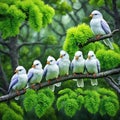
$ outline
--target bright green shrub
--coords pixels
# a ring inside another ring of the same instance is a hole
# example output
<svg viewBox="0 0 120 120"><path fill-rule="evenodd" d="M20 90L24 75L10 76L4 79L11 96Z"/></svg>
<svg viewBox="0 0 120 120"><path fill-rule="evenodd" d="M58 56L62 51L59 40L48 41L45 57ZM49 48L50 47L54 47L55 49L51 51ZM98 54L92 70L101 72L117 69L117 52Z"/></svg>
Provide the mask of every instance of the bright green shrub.
<svg viewBox="0 0 120 120"><path fill-rule="evenodd" d="M14 102L10 102L10 104L8 105L5 103L0 103L0 110L1 120L23 120L23 114L24 116L23 110L20 106L16 105L18 104Z"/></svg>
<svg viewBox="0 0 120 120"><path fill-rule="evenodd" d="M84 105L87 110L91 113L93 114L97 113L99 109L100 99L100 95L95 91L87 91L86 89L85 94L86 94L84 98Z"/></svg>
<svg viewBox="0 0 120 120"><path fill-rule="evenodd" d="M67 30L67 35L63 45L63 49L67 51L70 55L71 56L73 57L74 53L78 50L80 49L79 46L84 45L87 41L88 39L93 37L93 33L88 25L87 25L83 23L83 24L78 25L77 27L73 27Z"/></svg>
<svg viewBox="0 0 120 120"><path fill-rule="evenodd" d="M106 50L108 51L104 50L98 50L96 54L97 57L100 61L101 65L101 69L107 70L108 69L114 68L120 65L120 54L117 53L111 50Z"/></svg>
<svg viewBox="0 0 120 120"><path fill-rule="evenodd" d="M41 118L51 106L54 100L54 95L53 93L50 89L46 88L48 89L43 89L35 92L35 91L30 89L28 90L27 91L25 95L25 98L23 102L25 104L23 104L25 108L26 111L29 111L34 110L36 114L39 118Z"/></svg>

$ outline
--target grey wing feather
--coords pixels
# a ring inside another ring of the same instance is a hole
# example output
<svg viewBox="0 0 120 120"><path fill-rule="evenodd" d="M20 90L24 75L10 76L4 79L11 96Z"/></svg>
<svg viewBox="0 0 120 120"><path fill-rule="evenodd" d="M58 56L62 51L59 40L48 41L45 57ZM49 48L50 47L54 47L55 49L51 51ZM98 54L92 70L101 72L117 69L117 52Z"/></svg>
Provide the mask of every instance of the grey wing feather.
<svg viewBox="0 0 120 120"><path fill-rule="evenodd" d="M98 59L97 59L96 63L97 61L97 68L99 74L100 71L100 63Z"/></svg>
<svg viewBox="0 0 120 120"><path fill-rule="evenodd" d="M28 82L30 82L30 81L33 76L33 72L31 71L29 71L28 74Z"/></svg>
<svg viewBox="0 0 120 120"><path fill-rule="evenodd" d="M10 92L10 91L14 85L18 82L18 76L16 75L12 77L9 87L8 92Z"/></svg>
<svg viewBox="0 0 120 120"><path fill-rule="evenodd" d="M107 34L111 33L110 27L109 26L105 20L103 18L101 21L101 26L105 32Z"/></svg>
<svg viewBox="0 0 120 120"><path fill-rule="evenodd" d="M45 77L47 73L47 65L46 65L43 71L43 77Z"/></svg>

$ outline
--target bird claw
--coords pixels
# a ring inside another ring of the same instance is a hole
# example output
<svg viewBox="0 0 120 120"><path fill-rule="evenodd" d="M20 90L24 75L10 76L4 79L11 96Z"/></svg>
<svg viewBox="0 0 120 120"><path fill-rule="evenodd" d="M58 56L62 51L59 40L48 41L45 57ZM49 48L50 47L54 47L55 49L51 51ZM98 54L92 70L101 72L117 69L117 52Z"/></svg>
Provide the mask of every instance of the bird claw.
<svg viewBox="0 0 120 120"><path fill-rule="evenodd" d="M48 80L48 84L50 84L50 82L52 81Z"/></svg>
<svg viewBox="0 0 120 120"><path fill-rule="evenodd" d="M95 74L94 72L93 77L96 78L96 73Z"/></svg>
<svg viewBox="0 0 120 120"><path fill-rule="evenodd" d="M96 35L96 39L101 39L99 38L103 35Z"/></svg>
<svg viewBox="0 0 120 120"><path fill-rule="evenodd" d="M19 97L20 95L20 93L17 89L16 93Z"/></svg>

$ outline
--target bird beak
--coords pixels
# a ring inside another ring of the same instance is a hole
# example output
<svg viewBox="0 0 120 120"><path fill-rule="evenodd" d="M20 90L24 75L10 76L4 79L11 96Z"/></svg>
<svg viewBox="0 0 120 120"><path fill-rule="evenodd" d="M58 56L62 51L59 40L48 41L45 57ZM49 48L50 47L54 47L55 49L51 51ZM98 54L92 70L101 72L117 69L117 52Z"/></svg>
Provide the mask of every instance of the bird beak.
<svg viewBox="0 0 120 120"><path fill-rule="evenodd" d="M63 55L60 55L60 58L63 58Z"/></svg>
<svg viewBox="0 0 120 120"><path fill-rule="evenodd" d="M75 56L75 58L77 61L79 57L77 56Z"/></svg>
<svg viewBox="0 0 120 120"><path fill-rule="evenodd" d="M92 18L93 16L93 14L90 14L89 17Z"/></svg>
<svg viewBox="0 0 120 120"><path fill-rule="evenodd" d="M35 68L35 65L32 65L32 68Z"/></svg>
<svg viewBox="0 0 120 120"><path fill-rule="evenodd" d="M88 56L88 59L92 58L90 57L92 56Z"/></svg>
<svg viewBox="0 0 120 120"><path fill-rule="evenodd" d="M49 60L48 62L47 60L47 64L50 64Z"/></svg>
<svg viewBox="0 0 120 120"><path fill-rule="evenodd" d="M18 70L15 70L15 73L18 73Z"/></svg>

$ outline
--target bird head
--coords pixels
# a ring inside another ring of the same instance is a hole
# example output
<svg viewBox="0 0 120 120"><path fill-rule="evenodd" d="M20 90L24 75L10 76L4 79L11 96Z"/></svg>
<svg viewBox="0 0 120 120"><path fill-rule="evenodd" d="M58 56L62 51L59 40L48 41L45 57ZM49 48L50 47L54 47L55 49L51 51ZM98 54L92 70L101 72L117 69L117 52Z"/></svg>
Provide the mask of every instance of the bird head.
<svg viewBox="0 0 120 120"><path fill-rule="evenodd" d="M36 69L41 69L42 67L42 65L40 61L38 60L34 60L32 67Z"/></svg>
<svg viewBox="0 0 120 120"><path fill-rule="evenodd" d="M96 57L93 51L89 51L88 54L88 59L92 59L96 58Z"/></svg>
<svg viewBox="0 0 120 120"><path fill-rule="evenodd" d="M67 52L63 50L61 50L60 53L60 58L67 59L69 59L69 56Z"/></svg>
<svg viewBox="0 0 120 120"><path fill-rule="evenodd" d="M56 61L54 57L50 56L48 56L47 60L47 64L49 64L50 65L55 64Z"/></svg>
<svg viewBox="0 0 120 120"><path fill-rule="evenodd" d="M83 57L82 52L81 51L77 51L75 54L74 58L76 59L76 60L84 58Z"/></svg>
<svg viewBox="0 0 120 120"><path fill-rule="evenodd" d="M98 10L94 10L90 15L89 17L94 18L92 19L97 18L102 18L103 16L102 15Z"/></svg>
<svg viewBox="0 0 120 120"><path fill-rule="evenodd" d="M15 73L20 74L26 74L26 71L24 67L22 66L18 66L15 71Z"/></svg>

